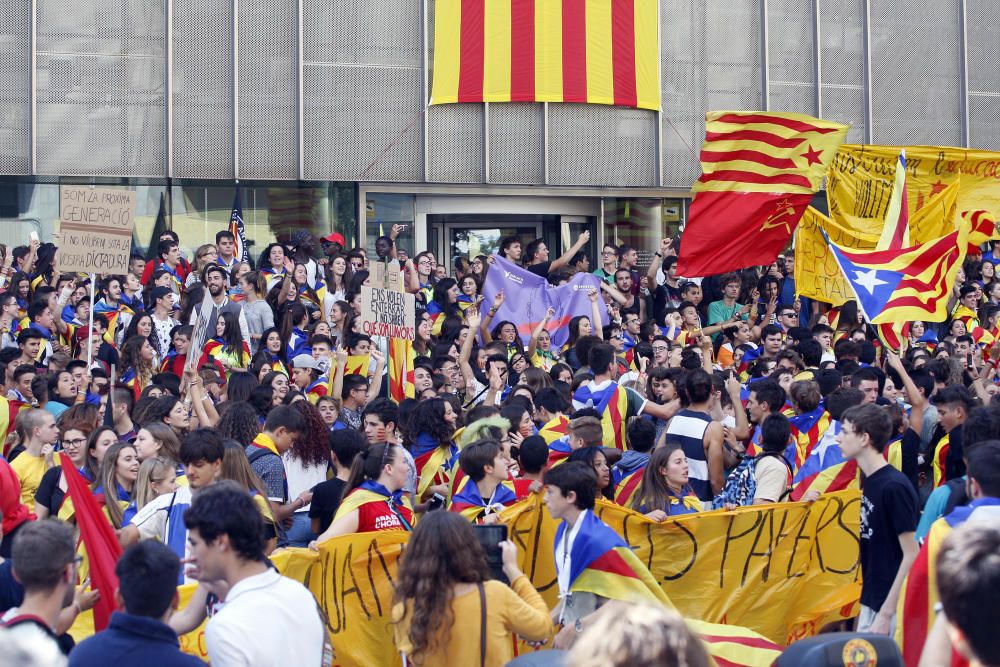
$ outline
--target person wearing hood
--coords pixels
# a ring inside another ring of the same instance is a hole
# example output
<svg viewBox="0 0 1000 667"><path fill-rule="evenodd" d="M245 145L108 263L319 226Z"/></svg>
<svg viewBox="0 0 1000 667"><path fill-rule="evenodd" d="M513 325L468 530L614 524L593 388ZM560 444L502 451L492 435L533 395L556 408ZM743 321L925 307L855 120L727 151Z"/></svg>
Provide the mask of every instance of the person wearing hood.
<svg viewBox="0 0 1000 667"><path fill-rule="evenodd" d="M648 464L656 439L656 428L654 422L648 419L636 419L627 429L628 450L624 452L620 460L612 468L612 480L615 502L623 506L628 506L630 498L634 495L640 484L645 469Z"/></svg>

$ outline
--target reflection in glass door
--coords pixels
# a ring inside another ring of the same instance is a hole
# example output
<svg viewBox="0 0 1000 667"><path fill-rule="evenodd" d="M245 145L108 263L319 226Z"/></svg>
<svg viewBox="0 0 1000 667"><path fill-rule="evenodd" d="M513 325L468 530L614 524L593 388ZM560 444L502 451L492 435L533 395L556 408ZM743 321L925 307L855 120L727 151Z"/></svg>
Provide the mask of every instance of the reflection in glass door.
<svg viewBox="0 0 1000 667"><path fill-rule="evenodd" d="M464 226L448 224L448 237L447 260L453 270L455 258L464 257L471 260L480 255L489 256L499 251L501 239L510 236L514 236L520 239L523 247L540 236L540 229L537 225L523 226L478 226L471 228Z"/></svg>

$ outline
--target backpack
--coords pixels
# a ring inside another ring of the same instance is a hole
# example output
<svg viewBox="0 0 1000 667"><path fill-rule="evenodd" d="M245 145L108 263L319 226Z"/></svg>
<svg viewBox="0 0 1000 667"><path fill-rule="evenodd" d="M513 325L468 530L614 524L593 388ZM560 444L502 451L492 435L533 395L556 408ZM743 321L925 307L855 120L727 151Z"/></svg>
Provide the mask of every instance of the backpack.
<svg viewBox="0 0 1000 667"><path fill-rule="evenodd" d="M745 457L733 471L728 476L723 490L712 502L712 509L724 508L728 504L739 506L752 505L756 490L756 466L758 461L767 456L777 457L788 469L791 475L791 468L781 453L775 452L763 452L754 457ZM787 488L785 494L790 493Z"/></svg>

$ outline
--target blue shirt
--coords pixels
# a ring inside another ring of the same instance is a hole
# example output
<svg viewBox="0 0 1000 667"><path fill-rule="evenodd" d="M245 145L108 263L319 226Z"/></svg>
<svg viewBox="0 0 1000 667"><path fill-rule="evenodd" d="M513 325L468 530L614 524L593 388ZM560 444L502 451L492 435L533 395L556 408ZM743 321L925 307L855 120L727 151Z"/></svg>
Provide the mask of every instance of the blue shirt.
<svg viewBox="0 0 1000 667"><path fill-rule="evenodd" d="M204 663L196 657L180 652L178 637L170 627L156 619L116 611L112 614L108 628L79 643L70 654L69 663L70 667L103 667L107 665L118 667L145 667L153 665L160 667L204 667Z"/></svg>

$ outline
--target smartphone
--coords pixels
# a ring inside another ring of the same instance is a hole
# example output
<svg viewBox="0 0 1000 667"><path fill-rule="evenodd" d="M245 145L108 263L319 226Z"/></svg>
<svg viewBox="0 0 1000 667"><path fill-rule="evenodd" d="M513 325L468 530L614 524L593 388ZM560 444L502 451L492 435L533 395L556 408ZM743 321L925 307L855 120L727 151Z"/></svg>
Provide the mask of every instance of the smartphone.
<svg viewBox="0 0 1000 667"><path fill-rule="evenodd" d="M445 501L445 497L438 493L434 493L432 497L428 502L427 511L433 511L443 509Z"/></svg>
<svg viewBox="0 0 1000 667"><path fill-rule="evenodd" d="M39 236L37 232L32 230L29 234L29 240L35 242L39 241Z"/></svg>
<svg viewBox="0 0 1000 667"><path fill-rule="evenodd" d="M502 554L499 543L508 540L508 529L506 525L499 524L497 525L477 525L473 526L477 538L484 549L491 578L505 583L509 585L510 583L503 571Z"/></svg>
<svg viewBox="0 0 1000 667"><path fill-rule="evenodd" d="M974 354L970 353L967 356L967 368L973 368L973 355Z"/></svg>

